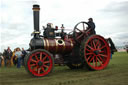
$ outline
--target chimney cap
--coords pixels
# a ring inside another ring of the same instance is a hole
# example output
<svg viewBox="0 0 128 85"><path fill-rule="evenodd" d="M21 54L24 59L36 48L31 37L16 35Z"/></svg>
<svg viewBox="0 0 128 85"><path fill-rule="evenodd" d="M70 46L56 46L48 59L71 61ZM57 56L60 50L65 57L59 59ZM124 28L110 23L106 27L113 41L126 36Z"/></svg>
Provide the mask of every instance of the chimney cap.
<svg viewBox="0 0 128 85"><path fill-rule="evenodd" d="M38 8L41 7L37 4L34 4L33 7L34 8Z"/></svg>

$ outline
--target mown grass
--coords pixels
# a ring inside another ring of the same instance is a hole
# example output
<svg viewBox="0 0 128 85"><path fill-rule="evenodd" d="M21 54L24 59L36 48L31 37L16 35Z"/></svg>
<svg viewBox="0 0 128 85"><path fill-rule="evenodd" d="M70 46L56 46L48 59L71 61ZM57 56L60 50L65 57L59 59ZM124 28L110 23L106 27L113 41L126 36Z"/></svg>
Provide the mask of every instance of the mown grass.
<svg viewBox="0 0 128 85"><path fill-rule="evenodd" d="M24 67L17 69L16 67L12 67L4 68L6 67L0 68L0 85L128 85L128 54L125 52L118 52L114 54L111 61L110 62L107 68L103 70L99 71L89 71L86 69L75 70L71 70L66 66L56 66L51 74L47 76L39 78L32 77L32 76L28 74L24 68Z"/></svg>

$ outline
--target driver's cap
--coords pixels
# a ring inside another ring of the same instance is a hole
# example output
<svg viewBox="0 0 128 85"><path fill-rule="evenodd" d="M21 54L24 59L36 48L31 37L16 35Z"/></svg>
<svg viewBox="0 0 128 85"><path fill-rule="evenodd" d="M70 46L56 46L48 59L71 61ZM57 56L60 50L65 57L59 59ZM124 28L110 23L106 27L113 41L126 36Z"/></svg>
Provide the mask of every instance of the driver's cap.
<svg viewBox="0 0 128 85"><path fill-rule="evenodd" d="M89 18L88 20L93 21L93 18Z"/></svg>

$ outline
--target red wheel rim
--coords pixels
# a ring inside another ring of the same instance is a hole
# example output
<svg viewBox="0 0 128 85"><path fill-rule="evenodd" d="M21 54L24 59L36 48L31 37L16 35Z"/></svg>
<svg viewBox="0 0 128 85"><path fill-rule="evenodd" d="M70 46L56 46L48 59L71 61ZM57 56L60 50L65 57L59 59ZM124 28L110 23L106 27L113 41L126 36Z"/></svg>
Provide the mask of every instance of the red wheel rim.
<svg viewBox="0 0 128 85"><path fill-rule="evenodd" d="M85 55L85 59L89 67L94 70L101 70L105 68L108 64L110 59L110 49L108 44L104 38L100 36L96 35L91 37L87 40L87 41L85 45L85 51L84 49Z"/></svg>
<svg viewBox="0 0 128 85"><path fill-rule="evenodd" d="M45 76L46 75L51 71L53 66L53 62L51 56L47 53L42 51L40 52L36 52L31 55L30 56L27 63L28 69L34 76Z"/></svg>

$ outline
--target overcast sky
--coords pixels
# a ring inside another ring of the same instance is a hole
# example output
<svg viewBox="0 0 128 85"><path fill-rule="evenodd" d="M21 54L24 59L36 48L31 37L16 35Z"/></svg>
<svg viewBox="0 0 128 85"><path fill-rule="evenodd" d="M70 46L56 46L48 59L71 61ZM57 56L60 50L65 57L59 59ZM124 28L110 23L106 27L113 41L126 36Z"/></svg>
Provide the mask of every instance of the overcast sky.
<svg viewBox="0 0 128 85"><path fill-rule="evenodd" d="M63 23L66 29L73 29L75 25L76 24L81 21L86 21L91 17L93 18L96 25L96 30L97 34L101 35L107 38L107 37L111 37L114 42L116 46L124 45L125 42L128 42L128 0L0 0L0 51L2 51L9 46L13 49L17 47L23 47L26 49L28 48L30 39L32 38L31 35L33 31L33 16L32 5L35 4L39 4L41 9L40 12L40 29L48 23L51 22L55 26L57 25L59 28Z"/></svg>

